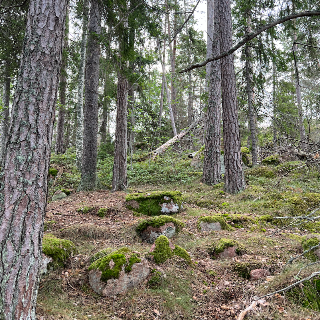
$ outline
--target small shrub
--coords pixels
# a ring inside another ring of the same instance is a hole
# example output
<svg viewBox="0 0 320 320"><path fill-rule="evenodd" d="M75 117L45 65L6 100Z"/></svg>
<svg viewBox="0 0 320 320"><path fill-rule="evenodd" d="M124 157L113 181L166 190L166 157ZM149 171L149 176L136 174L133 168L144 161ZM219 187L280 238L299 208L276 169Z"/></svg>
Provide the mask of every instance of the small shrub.
<svg viewBox="0 0 320 320"><path fill-rule="evenodd" d="M55 177L57 176L58 172L59 171L55 168L50 167L48 173L48 175Z"/></svg>

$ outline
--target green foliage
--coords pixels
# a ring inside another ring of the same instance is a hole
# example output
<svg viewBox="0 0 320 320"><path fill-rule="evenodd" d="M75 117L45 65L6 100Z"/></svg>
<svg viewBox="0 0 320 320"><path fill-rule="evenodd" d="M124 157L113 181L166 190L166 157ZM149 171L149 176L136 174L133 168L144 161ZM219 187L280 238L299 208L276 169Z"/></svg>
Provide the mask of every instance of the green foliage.
<svg viewBox="0 0 320 320"><path fill-rule="evenodd" d="M52 258L53 260L53 265L56 266L61 266L63 267L65 265L68 258L77 253L77 249L75 245L71 241L63 239L60 239L51 234L46 234L43 239L42 250L44 254Z"/></svg>
<svg viewBox="0 0 320 320"><path fill-rule="evenodd" d="M98 216L102 218L105 217L108 211L108 208L100 208L97 213Z"/></svg>
<svg viewBox="0 0 320 320"><path fill-rule="evenodd" d="M272 165L276 166L280 164L280 162L279 155L276 154L274 155L269 156L262 160L262 163L266 165Z"/></svg>
<svg viewBox="0 0 320 320"><path fill-rule="evenodd" d="M289 198L288 201L292 206L291 213L294 215L300 215L304 214L309 210L315 209L316 208L320 206L320 193L305 193L303 194L298 194L294 196Z"/></svg>
<svg viewBox="0 0 320 320"><path fill-rule="evenodd" d="M107 249L103 249L98 252L92 256L90 260L91 262L92 263L97 260L108 255L114 251L112 248L105 248Z"/></svg>
<svg viewBox="0 0 320 320"><path fill-rule="evenodd" d="M79 209L78 207L77 212L84 214L85 214L89 213L95 210L95 207L91 207L85 206L80 208Z"/></svg>
<svg viewBox="0 0 320 320"><path fill-rule="evenodd" d="M301 244L304 251L308 250L315 246L319 245L320 242L318 237L314 236L310 237L306 237L302 240ZM305 256L309 259L313 261L316 261L320 259L312 252L316 250L317 249L312 249L314 250L305 254Z"/></svg>
<svg viewBox="0 0 320 320"><path fill-rule="evenodd" d="M140 193L136 193L130 194L126 196L126 206L130 209L139 213L151 216L156 215L161 215L161 207L159 203L171 203L172 200L176 204L181 208L182 201L181 192L177 191L157 191L153 192L144 194Z"/></svg>
<svg viewBox="0 0 320 320"><path fill-rule="evenodd" d="M58 173L58 170L55 168L50 167L48 173L49 177L51 174L51 176L56 177Z"/></svg>
<svg viewBox="0 0 320 320"><path fill-rule="evenodd" d="M61 192L65 193L67 196L71 194L72 191L69 189L61 189Z"/></svg>
<svg viewBox="0 0 320 320"><path fill-rule="evenodd" d="M156 270L157 269L152 269L151 272L152 275L148 281L148 287L152 289L156 289L160 287L161 286L163 281L161 272Z"/></svg>
<svg viewBox="0 0 320 320"><path fill-rule="evenodd" d="M176 245L173 251L173 254L182 258L190 265L192 264L192 261L190 256L188 252L184 249L179 246Z"/></svg>
<svg viewBox="0 0 320 320"><path fill-rule="evenodd" d="M215 243L210 247L209 248L209 253L212 258L215 258L222 252L226 249L230 247L236 247L236 253L240 255L245 253L246 251L245 247L235 240L232 239L222 238L217 242Z"/></svg>
<svg viewBox="0 0 320 320"><path fill-rule="evenodd" d="M162 235L155 240L155 248L152 254L154 258L154 261L158 264L165 262L165 261L173 256L173 253L169 245L169 241L167 237Z"/></svg>
<svg viewBox="0 0 320 320"><path fill-rule="evenodd" d="M118 279L121 272L123 268L126 273L129 273L132 269L133 264L136 263L141 262L141 260L138 255L139 254L134 253L128 248L125 247L108 254L109 249L103 250L94 255L91 259L92 263L89 267L88 271L89 270L99 269L102 273L101 277L101 281L107 282L110 279ZM112 268L109 266L112 259Z"/></svg>
<svg viewBox="0 0 320 320"><path fill-rule="evenodd" d="M226 230L231 230L231 228L226 222L223 216L219 216L215 215L216 216L204 216L199 218L197 222L197 227L199 231L201 229L200 224L201 222L210 223L220 223L221 229Z"/></svg>
<svg viewBox="0 0 320 320"><path fill-rule="evenodd" d="M256 166L256 167L246 170L245 175L248 176L262 177L269 178L274 178L276 174L274 169L266 166Z"/></svg>
<svg viewBox="0 0 320 320"><path fill-rule="evenodd" d="M98 149L98 151L97 156L99 160L103 160L109 157L114 155L114 143L115 142L111 141L111 136L106 143L101 143Z"/></svg>
<svg viewBox="0 0 320 320"><path fill-rule="evenodd" d="M143 231L149 226L151 226L157 228L169 222L175 223L174 224L178 233L185 225L184 223L170 216L162 215L159 216L154 217L144 220L140 221L137 227L136 226L136 231L139 235Z"/></svg>

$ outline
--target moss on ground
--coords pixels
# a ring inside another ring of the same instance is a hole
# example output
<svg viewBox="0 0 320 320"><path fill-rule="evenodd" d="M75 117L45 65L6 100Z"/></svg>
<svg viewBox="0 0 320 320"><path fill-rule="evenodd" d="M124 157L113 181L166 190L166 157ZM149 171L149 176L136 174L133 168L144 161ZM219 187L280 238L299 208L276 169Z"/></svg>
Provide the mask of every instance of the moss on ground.
<svg viewBox="0 0 320 320"><path fill-rule="evenodd" d="M151 227L157 228L166 224L167 223L171 222L175 225L177 233L178 232L186 225L184 223L170 216L165 215L161 215L140 221L137 227L136 226L136 231L139 235L140 234L149 226L153 226Z"/></svg>
<svg viewBox="0 0 320 320"><path fill-rule="evenodd" d="M319 245L320 241L318 237L316 236L312 236L310 237L304 237L301 243L302 247L304 251L308 250L315 246ZM311 251L305 254L305 256L309 259L313 261L315 261L320 260L314 252L317 248L316 248Z"/></svg>
<svg viewBox="0 0 320 320"><path fill-rule="evenodd" d="M46 234L43 239L42 248L43 253L53 259L52 265L55 266L61 266L63 267L65 265L68 258L77 253L77 249L73 242L69 240L61 239L58 238L51 234Z"/></svg>
<svg viewBox="0 0 320 320"><path fill-rule="evenodd" d="M182 201L181 191L155 191L157 192L143 193L136 193L130 194L126 196L126 204L129 209L139 213L151 216L161 215L161 209L160 203L170 203L172 201L179 206L179 210L181 209Z"/></svg>
<svg viewBox="0 0 320 320"><path fill-rule="evenodd" d="M262 263L258 261L254 261L254 260L252 261L240 262L236 262L233 266L233 270L241 277L245 279L250 279L250 272L253 270L258 269L262 267Z"/></svg>
<svg viewBox="0 0 320 320"><path fill-rule="evenodd" d="M292 208L291 213L296 216L305 214L309 209L309 211L316 208L320 206L320 193L304 193L302 194L298 194L294 196L289 198L288 201L292 206Z"/></svg>
<svg viewBox="0 0 320 320"><path fill-rule="evenodd" d="M48 171L48 175L50 175L54 177L56 177L58 173L58 170L56 168L50 167Z"/></svg>
<svg viewBox="0 0 320 320"><path fill-rule="evenodd" d="M231 230L232 228L227 224L225 218L221 216L217 216L218 215L214 216L208 216L200 217L197 222L197 227L199 231L201 229L200 224L201 222L208 223L220 223L221 229L226 230Z"/></svg>
<svg viewBox="0 0 320 320"><path fill-rule="evenodd" d="M266 165L272 165L276 166L280 164L280 159L278 154L274 154L276 155L267 156L269 157L264 158L261 162Z"/></svg>
<svg viewBox="0 0 320 320"><path fill-rule="evenodd" d="M277 175L276 174L274 169L267 166L258 166L254 167L245 171L245 175L248 176L262 177L269 178L273 178Z"/></svg>
<svg viewBox="0 0 320 320"><path fill-rule="evenodd" d="M98 216L102 218L106 216L108 211L108 208L100 208L97 213Z"/></svg>
<svg viewBox="0 0 320 320"><path fill-rule="evenodd" d="M245 247L237 241L232 239L222 238L221 239L209 247L209 253L212 258L215 258L226 249L230 247L236 247L236 249L235 250L238 255L244 254L246 251Z"/></svg>
<svg viewBox="0 0 320 320"><path fill-rule="evenodd" d="M77 212L84 214L90 213L91 212L95 210L95 207L91 207L86 206L82 207L81 207L77 209Z"/></svg>
<svg viewBox="0 0 320 320"><path fill-rule="evenodd" d="M138 254L133 252L128 248L124 247L115 251L111 253L107 254L105 250L98 252L92 259L93 263L89 266L89 270L99 269L102 273L101 277L101 281L107 282L110 279L118 279L121 272L123 268L126 273L129 273L132 269L133 264L141 262L141 260ZM101 258L98 258L100 254ZM112 264L110 267L110 263Z"/></svg>

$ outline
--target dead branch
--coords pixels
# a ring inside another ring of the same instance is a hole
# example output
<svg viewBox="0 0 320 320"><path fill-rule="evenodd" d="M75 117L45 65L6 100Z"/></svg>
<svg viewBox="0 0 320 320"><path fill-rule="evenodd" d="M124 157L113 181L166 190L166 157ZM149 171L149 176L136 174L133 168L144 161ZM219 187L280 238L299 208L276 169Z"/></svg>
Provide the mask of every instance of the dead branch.
<svg viewBox="0 0 320 320"><path fill-rule="evenodd" d="M285 268L288 264L292 264L293 261L296 260L301 257L305 254L312 251L313 250L320 247L320 242L319 244L312 247L307 250L306 250L302 253L299 255L295 257L290 258L285 266Z"/></svg>
<svg viewBox="0 0 320 320"><path fill-rule="evenodd" d="M182 73L190 71L194 69L199 68L204 66L210 62L218 60L227 56L233 53L238 49L256 37L263 32L277 25L296 18L310 16L315 16L320 15L320 11L306 11L295 14L289 15L283 18L278 19L273 22L266 25L257 30L257 31L250 33L246 36L236 45L226 52L223 53L218 56L210 58L201 63L196 64L192 65L181 71L178 73Z"/></svg>
<svg viewBox="0 0 320 320"><path fill-rule="evenodd" d="M251 305L241 312L237 319L238 320L243 320L249 311L253 310L256 306L260 304L263 305L264 305L266 301L264 300L259 300L257 301L253 301Z"/></svg>

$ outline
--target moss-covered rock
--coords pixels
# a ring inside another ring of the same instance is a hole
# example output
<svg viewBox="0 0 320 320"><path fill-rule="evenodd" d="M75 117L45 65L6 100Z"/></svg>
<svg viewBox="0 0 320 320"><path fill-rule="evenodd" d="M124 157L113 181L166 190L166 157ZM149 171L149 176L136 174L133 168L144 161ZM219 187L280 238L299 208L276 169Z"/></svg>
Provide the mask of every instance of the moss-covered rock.
<svg viewBox="0 0 320 320"><path fill-rule="evenodd" d="M215 243L211 246L210 246L208 251L211 257L214 259L216 258L227 249L231 247L235 247L235 252L237 255L241 255L245 253L246 251L245 247L241 244L235 240L232 239L222 238L220 240Z"/></svg>
<svg viewBox="0 0 320 320"><path fill-rule="evenodd" d="M208 231L209 230L231 230L232 228L227 224L225 219L221 216L216 216L208 216L200 217L197 222L197 226L198 230ZM220 226L220 228L216 225L219 224Z"/></svg>
<svg viewBox="0 0 320 320"><path fill-rule="evenodd" d="M304 251L311 249L313 247L318 246L320 242L319 238L320 234L319 236L315 235L311 235L313 236L305 237L304 237L301 243L302 247ZM305 254L305 256L309 259L313 261L315 261L319 260L319 247L315 248L311 251Z"/></svg>
<svg viewBox="0 0 320 320"><path fill-rule="evenodd" d="M84 214L85 214L95 211L96 208L94 207L84 206L79 208L78 207L77 212Z"/></svg>
<svg viewBox="0 0 320 320"><path fill-rule="evenodd" d="M89 267L89 271L97 269L102 272L101 277L101 281L107 282L110 279L118 279L121 271L122 271L123 267L126 273L130 272L134 263L137 263L141 261L140 256L136 253L132 253L132 251L125 247L110 253L106 254L108 249L98 252L92 259L92 263ZM99 256L103 256L99 258Z"/></svg>
<svg viewBox="0 0 320 320"><path fill-rule="evenodd" d="M147 215L152 216L160 215L166 213L177 213L181 211L182 205L182 201L181 192L177 191L156 191L158 192L142 193L135 193L127 195L126 200L126 205L129 209L139 213Z"/></svg>
<svg viewBox="0 0 320 320"><path fill-rule="evenodd" d="M61 266L63 267L65 265L68 258L77 253L77 249L73 242L68 240L62 239L60 239L51 234L46 234L43 239L42 248L43 253L47 256L51 257L53 260L52 265L55 266Z"/></svg>
<svg viewBox="0 0 320 320"><path fill-rule="evenodd" d="M155 262L158 264L164 263L165 261L175 255L179 256L185 260L190 264L192 263L191 258L187 251L179 246L174 246L176 247L172 249L170 246L168 238L166 236L160 235L155 241L155 245L154 250L150 253L153 257Z"/></svg>
<svg viewBox="0 0 320 320"><path fill-rule="evenodd" d="M262 160L262 163L266 165L272 165L276 166L280 164L280 159L278 154L274 154L276 155L272 155L267 157Z"/></svg>
<svg viewBox="0 0 320 320"><path fill-rule="evenodd" d="M262 267L262 263L258 261L254 260L251 261L239 262L234 263L233 268L233 269L239 276L243 278L248 279L250 278L250 272L253 270L258 269Z"/></svg>

